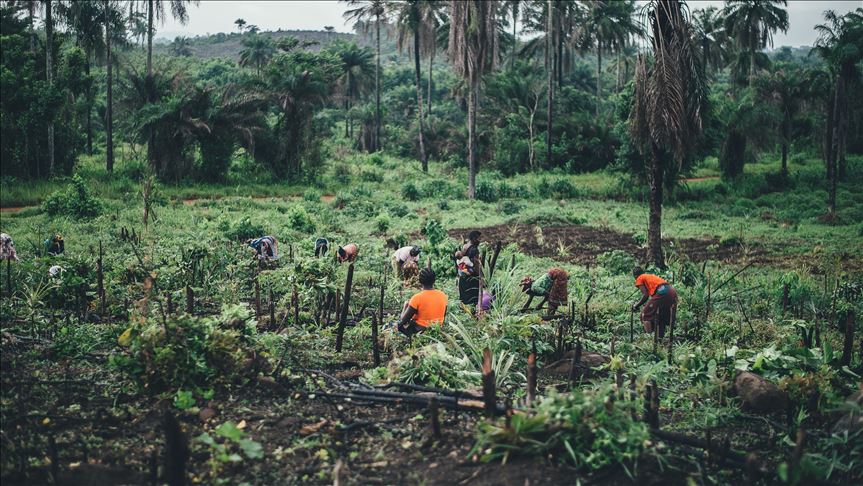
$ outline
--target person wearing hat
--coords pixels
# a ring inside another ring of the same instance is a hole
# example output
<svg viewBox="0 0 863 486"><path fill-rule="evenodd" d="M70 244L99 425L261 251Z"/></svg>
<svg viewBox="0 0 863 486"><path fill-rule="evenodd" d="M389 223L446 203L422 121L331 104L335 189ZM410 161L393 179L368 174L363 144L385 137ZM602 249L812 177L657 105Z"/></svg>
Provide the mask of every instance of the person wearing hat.
<svg viewBox="0 0 863 486"><path fill-rule="evenodd" d="M474 230L469 233L466 242L459 251L455 252L455 256L458 273L458 279L457 283L459 294L459 300L466 305L476 305L479 300L479 289L481 274L481 260L479 248L481 233L480 231Z"/></svg>
<svg viewBox="0 0 863 486"><path fill-rule="evenodd" d="M65 246L63 236L59 234L55 234L44 241L44 247L47 254L54 256L62 254L65 250Z"/></svg>
<svg viewBox="0 0 863 486"><path fill-rule="evenodd" d="M411 297L404 305L400 320L398 324L398 330L408 336L425 331L429 326L434 324L443 325L445 319L448 302L448 298L445 293L434 288L436 277L434 272L431 268L425 267L419 271L419 280L422 290Z"/></svg>
<svg viewBox="0 0 863 486"><path fill-rule="evenodd" d="M343 247L339 247L337 251L337 259L339 263L350 262L354 262L358 254L358 249L357 245L353 243L349 243Z"/></svg>
<svg viewBox="0 0 863 486"><path fill-rule="evenodd" d="M326 255L329 245L329 241L325 238L321 237L316 239L314 247L315 257L318 258Z"/></svg>
<svg viewBox="0 0 863 486"><path fill-rule="evenodd" d="M399 278L403 278L405 267L408 266L417 267L421 250L418 246L404 246L395 251L393 255L392 262L393 269L395 273Z"/></svg>

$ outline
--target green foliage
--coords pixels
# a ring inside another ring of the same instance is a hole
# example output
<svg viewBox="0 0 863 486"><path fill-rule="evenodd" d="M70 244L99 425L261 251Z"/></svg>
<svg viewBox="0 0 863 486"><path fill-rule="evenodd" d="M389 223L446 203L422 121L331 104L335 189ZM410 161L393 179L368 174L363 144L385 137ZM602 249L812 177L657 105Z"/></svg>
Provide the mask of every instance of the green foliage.
<svg viewBox="0 0 863 486"><path fill-rule="evenodd" d="M629 275L637 263L634 257L627 252L620 250L612 250L603 253L597 257L597 263L605 268L613 274L620 275Z"/></svg>
<svg viewBox="0 0 863 486"><path fill-rule="evenodd" d="M481 178L476 184L476 198L481 201L486 202L495 202L500 198L498 187L492 182Z"/></svg>
<svg viewBox="0 0 863 486"><path fill-rule="evenodd" d="M79 219L89 218L97 216L101 212L103 204L100 199L92 195L84 180L77 174L72 177L71 184L64 190L56 191L46 198L42 205L42 209L48 214L52 216L68 216Z"/></svg>
<svg viewBox="0 0 863 486"><path fill-rule="evenodd" d="M245 216L237 220L224 220L220 223L219 228L226 237L233 241L243 241L260 237L266 234L265 228L259 224L253 223L249 217Z"/></svg>
<svg viewBox="0 0 863 486"><path fill-rule="evenodd" d="M288 226L292 229L299 232L309 234L314 233L316 226L310 215L309 215L304 206L298 205L289 209L286 215Z"/></svg>
<svg viewBox="0 0 863 486"><path fill-rule="evenodd" d="M584 470L596 470L612 464L620 464L626 467L638 459L644 451L649 438L649 434L645 423L635 419L640 411L640 402L614 400L615 393L609 385L585 390L575 389L571 393L563 394L552 391L539 402L531 413L517 414L512 416L508 427L500 420L493 422L480 422L477 432L477 441L471 453L478 453L484 461L499 460L506 462L510 457L521 456L551 457Z"/></svg>
<svg viewBox="0 0 863 486"><path fill-rule="evenodd" d="M195 438L195 442L204 446L209 456L209 463L210 467L209 476L211 480L218 480L221 472L229 464L243 463L244 458L252 460L261 459L265 456L262 445L258 442L249 438L245 432L238 425L228 420L212 431L215 437L208 432L204 432Z"/></svg>
<svg viewBox="0 0 863 486"><path fill-rule="evenodd" d="M402 185L401 194L402 198L408 201L416 201L420 199L420 193L416 186L413 182L407 182Z"/></svg>
<svg viewBox="0 0 863 486"><path fill-rule="evenodd" d="M109 361L142 388L151 392L179 389L209 388L216 385L225 385L242 382L255 374L266 363L262 361L255 323L246 305L224 306L221 313L212 317L200 317L183 315L164 321L158 318L136 319L118 340L121 345L126 345L129 349L115 352ZM178 393L178 403L185 405L188 397Z"/></svg>
<svg viewBox="0 0 863 486"><path fill-rule="evenodd" d="M450 353L446 346L441 343L432 343L416 349L409 349L406 354L394 358L388 366L388 375L389 380L411 383L424 384L430 386L456 390L478 385L480 381L480 373L474 369L465 357L458 357ZM375 379L373 375L368 379Z"/></svg>

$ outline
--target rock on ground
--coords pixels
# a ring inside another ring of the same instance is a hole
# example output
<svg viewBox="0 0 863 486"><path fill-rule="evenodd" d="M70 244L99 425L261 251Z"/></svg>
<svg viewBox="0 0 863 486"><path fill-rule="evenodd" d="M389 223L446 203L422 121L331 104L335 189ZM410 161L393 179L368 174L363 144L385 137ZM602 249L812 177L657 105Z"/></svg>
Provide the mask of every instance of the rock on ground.
<svg viewBox="0 0 863 486"><path fill-rule="evenodd" d="M786 393L778 388L775 384L754 373L746 372L741 372L736 378L734 383L735 389L741 401L744 408L756 412L766 413L781 412L787 410L788 398Z"/></svg>

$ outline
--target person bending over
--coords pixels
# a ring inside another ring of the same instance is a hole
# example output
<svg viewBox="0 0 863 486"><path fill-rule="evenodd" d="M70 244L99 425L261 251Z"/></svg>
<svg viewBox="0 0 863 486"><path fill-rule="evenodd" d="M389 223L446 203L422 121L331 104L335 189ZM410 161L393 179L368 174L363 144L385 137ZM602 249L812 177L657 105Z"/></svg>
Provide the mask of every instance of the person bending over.
<svg viewBox="0 0 863 486"><path fill-rule="evenodd" d="M646 332L653 332L655 324L659 326L658 331L659 337L663 337L666 327L670 324L674 308L677 304L678 298L677 293L673 286L659 276L647 273L640 267L635 267L632 274L635 279L635 286L639 288L642 294L640 301L632 305L632 312L637 311L642 305L647 304L641 312L640 319Z"/></svg>
<svg viewBox="0 0 863 486"><path fill-rule="evenodd" d="M275 237L271 236L265 236L251 240L248 240L248 246L254 250L258 259L265 260L271 260L278 259L278 243Z"/></svg>
<svg viewBox="0 0 863 486"><path fill-rule="evenodd" d="M525 277L521 282L523 292L528 294L529 298L521 310L527 310L530 306L534 297L542 297L543 299L536 309L539 310L548 301L550 314L554 314L560 305L566 305L568 297L568 286L569 276L567 272L560 268L551 268L541 277L535 281L530 277Z"/></svg>
<svg viewBox="0 0 863 486"><path fill-rule="evenodd" d="M433 324L443 325L445 318L448 301L447 295L443 292L434 288L436 276L433 270L429 268L422 268L419 273L419 281L423 289L411 297L409 301L405 302L398 326L398 330L409 336L423 331Z"/></svg>
<svg viewBox="0 0 863 486"><path fill-rule="evenodd" d="M467 237L467 241L459 251L455 252L454 256L456 260L458 280L457 284L459 292L459 300L466 305L476 305L479 299L479 289L481 274L481 258L479 249L481 232L474 230L469 233Z"/></svg>
<svg viewBox="0 0 863 486"><path fill-rule="evenodd" d="M320 237L315 240L314 250L316 259L326 255L327 251L328 251L329 243L327 239L322 237Z"/></svg>
<svg viewBox="0 0 863 486"><path fill-rule="evenodd" d="M339 247L337 251L337 259L339 263L350 262L354 262L358 254L358 249L357 245L353 243L349 243L343 247Z"/></svg>
<svg viewBox="0 0 863 486"><path fill-rule="evenodd" d="M404 270L406 265L418 266L419 257L421 250L418 246L406 246L400 248L394 252L392 260L393 269L396 275L400 278L404 278Z"/></svg>

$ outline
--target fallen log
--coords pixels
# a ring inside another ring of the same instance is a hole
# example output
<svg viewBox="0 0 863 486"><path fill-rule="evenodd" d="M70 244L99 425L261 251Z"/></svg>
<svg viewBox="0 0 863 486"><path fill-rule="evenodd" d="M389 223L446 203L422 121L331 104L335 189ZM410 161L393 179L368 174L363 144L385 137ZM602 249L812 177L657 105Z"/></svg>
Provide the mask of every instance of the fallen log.
<svg viewBox="0 0 863 486"><path fill-rule="evenodd" d="M428 407L429 396L389 392L368 392L360 393L326 392L320 391L313 394L315 395L330 398L340 398L361 401L384 403L413 405L424 409ZM461 411L482 413L488 412L483 401L477 400L460 400L456 397L442 396L437 396L438 403L440 407ZM500 404L496 404L495 415L502 415L506 413L505 407Z"/></svg>

